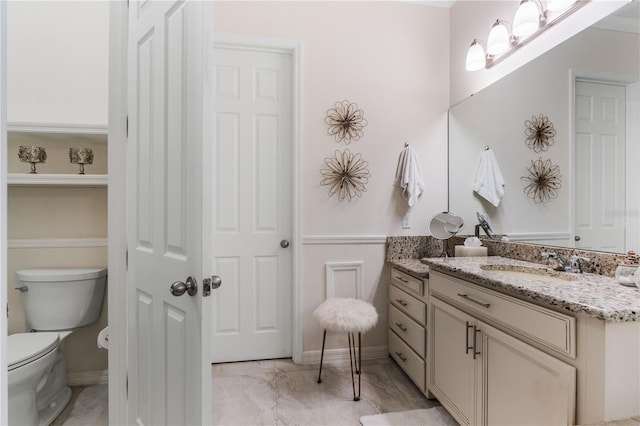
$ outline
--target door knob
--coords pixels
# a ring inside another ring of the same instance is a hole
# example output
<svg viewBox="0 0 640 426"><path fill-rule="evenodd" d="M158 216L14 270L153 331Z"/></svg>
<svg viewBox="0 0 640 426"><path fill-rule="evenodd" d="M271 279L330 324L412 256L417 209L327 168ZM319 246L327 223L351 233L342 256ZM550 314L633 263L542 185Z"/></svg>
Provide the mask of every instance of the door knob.
<svg viewBox="0 0 640 426"><path fill-rule="evenodd" d="M290 244L290 242L288 240L284 239L280 242L280 246L283 248L288 248Z"/></svg>
<svg viewBox="0 0 640 426"><path fill-rule="evenodd" d="M172 284L170 288L171 294L175 296L180 296L187 292L190 296L194 296L197 292L197 285L196 280L190 276L186 279L186 283L181 281L177 281Z"/></svg>
<svg viewBox="0 0 640 426"><path fill-rule="evenodd" d="M210 296L212 290L214 290L220 287L222 283L222 281L220 277L214 274L211 278L207 278L203 279L203 297L207 297Z"/></svg>
<svg viewBox="0 0 640 426"><path fill-rule="evenodd" d="M575 241L580 241L581 239L581 237L576 235L574 238Z"/></svg>

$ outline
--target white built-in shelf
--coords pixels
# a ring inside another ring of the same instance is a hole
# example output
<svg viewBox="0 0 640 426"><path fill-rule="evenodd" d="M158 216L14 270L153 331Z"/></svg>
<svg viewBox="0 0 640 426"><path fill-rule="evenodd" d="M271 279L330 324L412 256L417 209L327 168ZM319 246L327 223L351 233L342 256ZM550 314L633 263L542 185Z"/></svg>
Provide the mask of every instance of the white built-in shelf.
<svg viewBox="0 0 640 426"><path fill-rule="evenodd" d="M50 142L57 142L70 144L97 143L107 143L108 126L100 125L68 124L32 123L22 123L15 122L7 124L8 139L22 145L40 145L43 141Z"/></svg>
<svg viewBox="0 0 640 426"><path fill-rule="evenodd" d="M84 174L86 175L75 174L18 174L12 173L7 176L8 186L51 186L74 187L106 187L108 183L108 176L104 174Z"/></svg>

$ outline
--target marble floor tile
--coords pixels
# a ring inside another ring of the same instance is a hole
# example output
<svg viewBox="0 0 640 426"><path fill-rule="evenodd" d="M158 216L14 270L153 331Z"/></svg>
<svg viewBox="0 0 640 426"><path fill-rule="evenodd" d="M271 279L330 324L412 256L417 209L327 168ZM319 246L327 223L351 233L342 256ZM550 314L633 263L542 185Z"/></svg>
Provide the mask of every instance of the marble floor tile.
<svg viewBox="0 0 640 426"><path fill-rule="evenodd" d="M429 408L438 404L437 400L428 400L393 361L389 358L363 362L360 401L354 401L349 363L327 363L323 366L322 383L317 383L319 364L298 365L287 359L219 364L212 365L212 415L213 425L222 426L298 425L321 426L358 425L361 416L421 408ZM108 424L107 385L72 388L73 394L71 403L54 422L54 426L91 425L101 426Z"/></svg>
<svg viewBox="0 0 640 426"><path fill-rule="evenodd" d="M275 373L240 375L214 378L212 391L213 395L212 410L212 419L214 425L276 425L276 408L277 386Z"/></svg>
<svg viewBox="0 0 640 426"><path fill-rule="evenodd" d="M85 426L89 425L96 426L104 426L108 425L108 385L78 386L72 387L72 397L69 403L58 417L53 421L52 426L57 426L61 425L70 426Z"/></svg>

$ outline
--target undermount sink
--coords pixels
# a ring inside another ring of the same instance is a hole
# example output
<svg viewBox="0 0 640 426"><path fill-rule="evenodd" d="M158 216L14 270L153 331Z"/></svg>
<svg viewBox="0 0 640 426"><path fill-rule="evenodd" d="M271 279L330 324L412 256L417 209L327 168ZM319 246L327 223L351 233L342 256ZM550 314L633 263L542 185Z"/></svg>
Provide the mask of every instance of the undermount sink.
<svg viewBox="0 0 640 426"><path fill-rule="evenodd" d="M564 282L573 281L578 278L565 272L554 271L550 269L533 267L510 265L483 265L479 267L485 271L500 276L530 280L550 282Z"/></svg>

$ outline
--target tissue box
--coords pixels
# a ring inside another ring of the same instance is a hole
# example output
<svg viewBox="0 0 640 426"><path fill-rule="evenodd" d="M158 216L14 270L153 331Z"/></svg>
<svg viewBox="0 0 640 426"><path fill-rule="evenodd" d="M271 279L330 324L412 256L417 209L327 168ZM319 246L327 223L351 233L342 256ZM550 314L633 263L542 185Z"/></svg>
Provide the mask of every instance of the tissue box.
<svg viewBox="0 0 640 426"><path fill-rule="evenodd" d="M488 256L488 251L487 247L469 247L461 245L455 245L455 257L462 257L483 256Z"/></svg>

